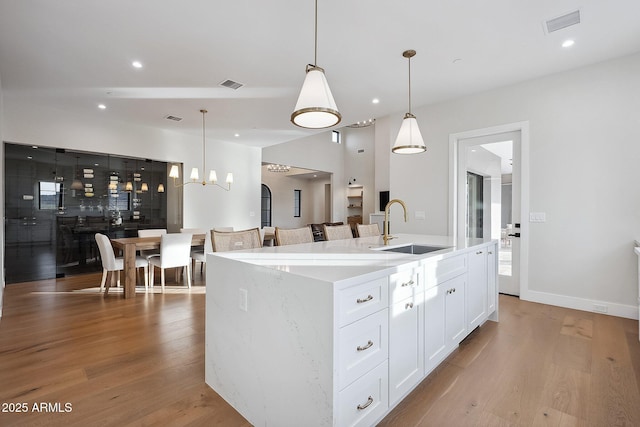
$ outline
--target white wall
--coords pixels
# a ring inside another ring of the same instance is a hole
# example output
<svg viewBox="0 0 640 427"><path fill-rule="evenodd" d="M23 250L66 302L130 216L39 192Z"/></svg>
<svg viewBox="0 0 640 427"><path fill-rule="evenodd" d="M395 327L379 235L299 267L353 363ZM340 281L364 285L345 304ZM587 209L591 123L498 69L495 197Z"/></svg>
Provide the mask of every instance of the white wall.
<svg viewBox="0 0 640 427"><path fill-rule="evenodd" d="M2 118L4 130L3 135L5 141L25 144L72 149L144 158L170 162L184 162L184 171L190 171L192 167L202 168L202 135L184 134L105 120L99 121L53 109L43 109L29 103L28 99L12 98L5 94ZM208 140L206 167L216 169L219 177L223 182L227 172L234 172L234 182L230 192L208 185L189 184L184 190L184 228L206 228L216 226L233 226L237 229L260 226L260 177L261 149L253 147L246 147L233 143Z"/></svg>
<svg viewBox="0 0 640 427"><path fill-rule="evenodd" d="M345 174L344 145L331 142L331 131L327 131L289 142L267 147L262 150L262 160L266 163L278 163L303 168L328 172L332 174L331 184L333 189L332 200L332 217L329 221L346 221L346 185L349 179Z"/></svg>
<svg viewBox="0 0 640 427"><path fill-rule="evenodd" d="M375 125L362 128L345 128L341 129L343 141L345 148L345 174L347 181L340 184L347 187L349 179L355 178L357 184L363 185L363 207L362 211L363 223L369 223L369 214L375 212L376 200L377 193L375 189ZM345 209L344 218L348 216L348 210Z"/></svg>
<svg viewBox="0 0 640 427"><path fill-rule="evenodd" d="M640 237L640 203L636 172L640 159L638 115L640 108L640 53L610 61L439 104L413 109L428 149L417 156L390 156L390 188L392 196L405 200L410 211L410 221L406 224L395 218L396 230L430 234L446 234L448 227L449 134L524 121L530 122L530 210L536 212L546 212L547 223L531 223L530 231L528 287L522 298L591 310L594 303L607 304L610 313L637 318L638 312L633 307L638 298L637 277L637 260L633 252L633 240ZM376 148L388 152L401 123L399 114L376 120ZM426 210L427 218L424 222L412 219L415 210ZM529 213L523 212L523 222Z"/></svg>

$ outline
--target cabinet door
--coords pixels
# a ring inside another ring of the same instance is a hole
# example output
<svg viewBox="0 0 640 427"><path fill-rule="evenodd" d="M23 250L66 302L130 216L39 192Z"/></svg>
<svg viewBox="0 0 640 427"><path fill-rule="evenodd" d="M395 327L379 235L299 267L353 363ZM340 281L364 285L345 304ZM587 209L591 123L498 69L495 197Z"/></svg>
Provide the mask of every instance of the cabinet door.
<svg viewBox="0 0 640 427"><path fill-rule="evenodd" d="M425 340L425 375L433 370L447 354L447 343L445 324L445 314L446 298L448 290L447 281L439 286L435 286L425 290L424 296Z"/></svg>
<svg viewBox="0 0 640 427"><path fill-rule="evenodd" d="M494 244L488 247L487 252L487 288L488 296L487 315L491 315L496 310L497 298L497 245Z"/></svg>
<svg viewBox="0 0 640 427"><path fill-rule="evenodd" d="M445 297L445 320L446 338L448 343L447 348L447 354L456 347L465 337L467 333L465 318L465 304L466 278L465 274L441 284L446 287Z"/></svg>
<svg viewBox="0 0 640 427"><path fill-rule="evenodd" d="M424 323L422 305L418 303L418 296L405 299L396 303L391 306L389 325L389 394L390 404L393 404L406 394L422 379L424 370L424 345L423 341L424 333L423 327Z"/></svg>
<svg viewBox="0 0 640 427"><path fill-rule="evenodd" d="M468 323L467 328L470 332L485 321L487 317L488 292L487 291L487 249L483 247L469 253L468 283L467 294L467 319Z"/></svg>

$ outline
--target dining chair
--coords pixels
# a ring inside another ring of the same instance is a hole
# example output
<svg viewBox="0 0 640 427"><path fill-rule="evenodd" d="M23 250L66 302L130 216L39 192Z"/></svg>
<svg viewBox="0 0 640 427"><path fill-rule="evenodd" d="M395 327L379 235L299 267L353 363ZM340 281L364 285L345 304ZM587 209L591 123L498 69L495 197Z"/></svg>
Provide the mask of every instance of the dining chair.
<svg viewBox="0 0 640 427"><path fill-rule="evenodd" d="M358 237L367 237L380 236L381 234L379 227L377 223L371 224L356 224L356 228Z"/></svg>
<svg viewBox="0 0 640 427"><path fill-rule="evenodd" d="M152 288L154 285L154 267L160 268L161 272L161 285L163 294L165 287L165 269L170 268L177 268L181 267L186 268L187 284L191 289L191 259L190 254L193 235L189 233L169 233L161 235L160 251L159 256L153 256L148 258L149 268L149 280Z"/></svg>
<svg viewBox="0 0 640 427"><path fill-rule="evenodd" d="M262 243L259 228L252 228L250 229L235 231L220 231L216 229L211 230L211 234L212 248L214 252L219 252L237 250L258 248L262 247Z"/></svg>
<svg viewBox="0 0 640 427"><path fill-rule="evenodd" d="M265 226L260 229L260 232L263 246L272 246L274 245L275 233L275 227L269 226Z"/></svg>
<svg viewBox="0 0 640 427"><path fill-rule="evenodd" d="M353 234L350 225L324 225L324 233L326 240L330 240L353 239Z"/></svg>
<svg viewBox="0 0 640 427"><path fill-rule="evenodd" d="M138 237L156 237L161 236L168 233L166 229L139 229L138 232ZM159 255L159 251L154 249L149 249L147 250L140 250L140 255L147 258L151 256L155 256Z"/></svg>
<svg viewBox="0 0 640 427"><path fill-rule="evenodd" d="M105 235L100 233L96 233L95 238L102 262L103 272L100 287L100 293L105 288L105 295L107 294L112 281L113 281L113 273L118 271L117 280L118 287L120 282L119 272L124 269L124 261L122 257L115 257L114 251L109 238ZM148 260L144 257L138 256L136 259L136 268L142 267L144 270L144 278L145 290L148 290Z"/></svg>
<svg viewBox="0 0 640 427"><path fill-rule="evenodd" d="M314 238L312 230L310 226L298 228L292 229L285 229L277 227L276 226L275 231L276 245L279 246L306 243L310 243L314 242Z"/></svg>
<svg viewBox="0 0 640 427"><path fill-rule="evenodd" d="M324 235L323 224L319 223L311 223L313 224L309 224L313 233L314 241L324 241L325 239Z"/></svg>
<svg viewBox="0 0 640 427"><path fill-rule="evenodd" d="M192 274L195 270L195 266L196 262L201 262L201 267L200 272L203 273L205 263L206 263L206 252L212 252L211 240L211 236L207 229L191 228L183 228L179 231L182 233L204 234L205 238L204 246L192 247L190 255L192 260Z"/></svg>

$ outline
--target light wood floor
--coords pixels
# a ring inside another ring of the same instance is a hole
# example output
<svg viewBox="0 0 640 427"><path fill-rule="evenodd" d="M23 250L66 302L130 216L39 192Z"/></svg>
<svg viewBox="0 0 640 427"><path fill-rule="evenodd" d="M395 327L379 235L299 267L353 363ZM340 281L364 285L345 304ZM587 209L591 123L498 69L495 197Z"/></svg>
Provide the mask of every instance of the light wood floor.
<svg viewBox="0 0 640 427"><path fill-rule="evenodd" d="M73 289L96 286L99 275L7 285L3 315L0 324L0 403L6 411L9 403L27 403L29 413L0 413L0 426L110 426L141 425L247 426L247 422L204 383L204 294L139 295L134 300L125 300L115 293L109 297L67 292ZM470 335L456 351L379 425L385 426L532 426L640 426L640 346L636 321L524 302L512 297L500 296L500 324L489 322ZM36 413L32 405L42 403L72 404L72 412Z"/></svg>

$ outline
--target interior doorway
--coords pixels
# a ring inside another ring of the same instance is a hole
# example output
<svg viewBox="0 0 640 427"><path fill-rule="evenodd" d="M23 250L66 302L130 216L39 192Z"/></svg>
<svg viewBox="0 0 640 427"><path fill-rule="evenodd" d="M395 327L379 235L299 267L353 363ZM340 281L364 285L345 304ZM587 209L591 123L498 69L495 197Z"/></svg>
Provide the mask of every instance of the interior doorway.
<svg viewBox="0 0 640 427"><path fill-rule="evenodd" d="M450 231L460 245L468 237L490 239L499 241L499 289L501 293L520 296L526 287L526 260L527 236L525 231L527 224L522 222L523 202L528 207L528 182L523 179L523 164L528 165L527 158L528 150L523 150L523 133L528 141L528 124L524 122L515 124L450 135L450 150L453 174L452 181L450 211L451 216Z"/></svg>

